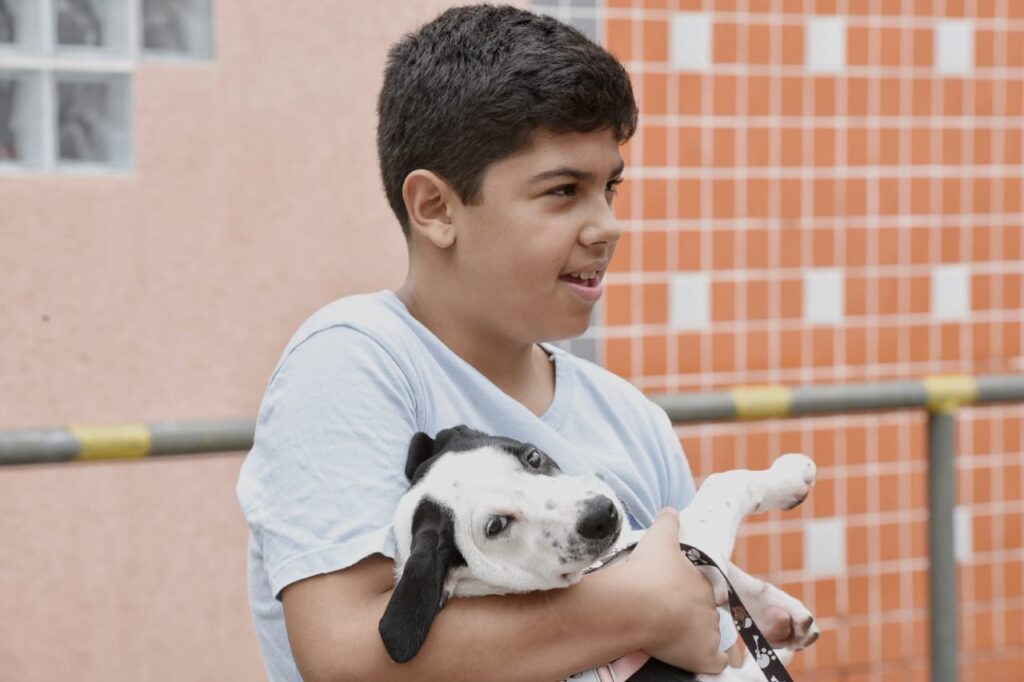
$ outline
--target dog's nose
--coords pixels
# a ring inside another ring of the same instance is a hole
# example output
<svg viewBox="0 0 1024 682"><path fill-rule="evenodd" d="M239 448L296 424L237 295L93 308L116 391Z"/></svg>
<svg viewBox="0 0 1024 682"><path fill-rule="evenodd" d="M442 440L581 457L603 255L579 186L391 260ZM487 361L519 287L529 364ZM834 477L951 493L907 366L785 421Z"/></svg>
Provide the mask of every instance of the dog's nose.
<svg viewBox="0 0 1024 682"><path fill-rule="evenodd" d="M601 495L587 499L583 504L583 508L579 517L576 530L582 537L593 540L604 539L613 534L618 526L618 513L614 502L606 496Z"/></svg>

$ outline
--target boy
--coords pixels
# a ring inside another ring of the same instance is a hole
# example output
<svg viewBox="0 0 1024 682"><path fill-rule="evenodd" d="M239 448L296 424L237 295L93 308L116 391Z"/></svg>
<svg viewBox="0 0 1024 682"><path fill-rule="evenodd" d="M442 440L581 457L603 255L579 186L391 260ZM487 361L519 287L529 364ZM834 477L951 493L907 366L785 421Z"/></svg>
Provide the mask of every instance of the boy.
<svg viewBox="0 0 1024 682"><path fill-rule="evenodd" d="M611 205L624 166L618 148L635 130L637 113L628 76L615 58L574 30L554 20L506 6L451 9L392 47L379 100L378 152L387 197L408 240L409 270L401 290L344 298L315 313L293 337L269 383L258 418L255 444L242 469L237 493L250 526L250 600L271 680L310 680L556 680L640 649L674 665L698 672L718 672L727 664L709 585L678 551L676 515L658 513L664 506L684 507L695 492L692 476L667 417L629 383L542 342L579 335L588 325L620 232ZM408 487L403 463L414 432L434 432L458 424L535 443L569 472L599 472L623 499L635 527L652 527L627 564L595 573L573 587L548 593L454 600L441 612L421 652L410 663L394 664L387 655L376 629L393 583L391 522L397 501Z"/></svg>

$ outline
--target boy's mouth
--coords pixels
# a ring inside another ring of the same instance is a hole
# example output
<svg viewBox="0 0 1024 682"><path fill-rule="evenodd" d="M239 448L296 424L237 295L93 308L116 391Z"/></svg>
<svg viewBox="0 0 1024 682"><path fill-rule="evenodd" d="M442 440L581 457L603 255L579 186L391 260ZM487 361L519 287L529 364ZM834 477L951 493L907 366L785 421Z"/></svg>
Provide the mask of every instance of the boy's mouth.
<svg viewBox="0 0 1024 682"><path fill-rule="evenodd" d="M599 286L603 272L599 270L594 271L573 273L560 276L561 280L580 286L587 288L595 288Z"/></svg>
<svg viewBox="0 0 1024 682"><path fill-rule="evenodd" d="M591 304L596 302L601 297L603 292L602 281L603 269L597 269L568 273L560 276L559 280L567 284L569 288L573 293L584 301Z"/></svg>

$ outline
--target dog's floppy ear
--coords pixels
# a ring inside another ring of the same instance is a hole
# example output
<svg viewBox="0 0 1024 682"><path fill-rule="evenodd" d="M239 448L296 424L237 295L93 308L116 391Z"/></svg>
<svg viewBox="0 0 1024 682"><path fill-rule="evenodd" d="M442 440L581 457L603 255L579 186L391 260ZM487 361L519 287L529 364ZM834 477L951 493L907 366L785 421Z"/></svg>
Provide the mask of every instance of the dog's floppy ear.
<svg viewBox="0 0 1024 682"><path fill-rule="evenodd" d="M405 564L402 575L395 588L379 624L379 631L389 655L397 662L404 663L413 658L423 645L436 614L443 606L449 595L445 593L445 585L450 569L455 566L465 565L465 561L455 544L453 518L450 510L430 498L424 498L419 502L413 517L410 555Z"/></svg>
<svg viewBox="0 0 1024 682"><path fill-rule="evenodd" d="M405 473L410 483L416 483L428 470L431 460L439 453L452 449L456 444L461 445L463 450L478 437L486 437L484 434L465 425L460 425L440 430L433 439L424 432L417 432L411 440L408 452Z"/></svg>
<svg viewBox="0 0 1024 682"><path fill-rule="evenodd" d="M434 440L427 434L423 432L417 432L412 438L408 451L405 473L410 482L415 482L418 469L434 455Z"/></svg>

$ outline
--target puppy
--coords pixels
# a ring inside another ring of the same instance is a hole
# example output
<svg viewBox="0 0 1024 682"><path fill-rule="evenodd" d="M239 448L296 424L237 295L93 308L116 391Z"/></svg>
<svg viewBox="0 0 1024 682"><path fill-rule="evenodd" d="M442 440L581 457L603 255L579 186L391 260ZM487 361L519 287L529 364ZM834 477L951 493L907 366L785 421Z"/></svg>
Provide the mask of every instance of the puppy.
<svg viewBox="0 0 1024 682"><path fill-rule="evenodd" d="M458 426L440 431L435 438L417 432L410 445L405 472L412 485L400 501L395 515L396 585L378 628L390 656L399 663L410 660L423 645L434 618L450 597L519 593L574 585L597 559L638 540L643 532L629 529L621 503L608 485L594 476L567 476L549 456L531 444ZM737 470L708 476L690 505L680 513L681 541L700 548L724 570L756 623L771 622L776 636L772 643L796 650L812 643L819 635L810 613L797 599L743 572L729 562L738 527L744 516L761 510L793 508L805 498L815 477L815 465L806 456L793 454L780 457L768 471ZM748 657L742 669L729 669L721 675L697 676L702 680L764 680L757 662ZM690 674L673 675L655 660L632 679L695 679ZM719 605L727 603L727 585L718 571L704 566ZM792 652L780 651L779 656L787 661Z"/></svg>

